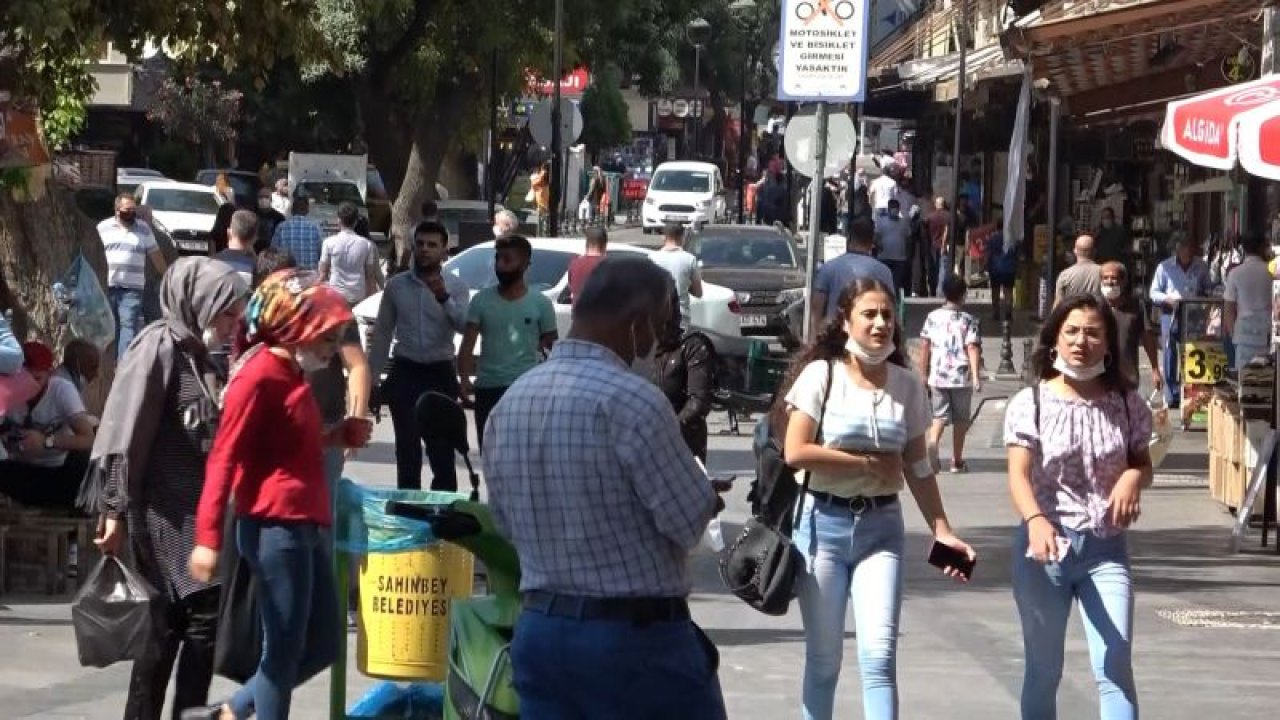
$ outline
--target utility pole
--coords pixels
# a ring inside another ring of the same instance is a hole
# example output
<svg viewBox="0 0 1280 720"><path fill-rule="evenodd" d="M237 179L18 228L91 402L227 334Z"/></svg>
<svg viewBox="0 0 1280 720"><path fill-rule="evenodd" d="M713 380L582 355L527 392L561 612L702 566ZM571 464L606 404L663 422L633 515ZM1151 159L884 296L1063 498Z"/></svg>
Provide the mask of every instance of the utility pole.
<svg viewBox="0 0 1280 720"><path fill-rule="evenodd" d="M813 340L813 318L815 312L825 312L825 308L819 309L813 306L812 297L818 257L823 247L823 238L820 219L824 186L826 160L828 152L828 108L826 102L818 102L815 115L816 125L816 136L815 169L811 177L810 190L809 217L806 266L806 298L803 324L806 343Z"/></svg>
<svg viewBox="0 0 1280 720"><path fill-rule="evenodd" d="M562 148L561 81L563 77L563 0L555 0L554 6L553 95L552 118L552 170L548 228L551 237L559 237L560 208L563 190L562 183Z"/></svg>
<svg viewBox="0 0 1280 720"><path fill-rule="evenodd" d="M967 75L967 50L969 30L969 15L968 0L960 0L960 15L956 30L956 37L959 48L959 59L957 81L957 94L955 108L955 125L952 164L952 191L951 196L952 226L945 255L949 260L951 267L946 268L946 274L953 272L955 267L961 263L961 258L957 257L957 249L964 240L958 237L961 225L958 203L960 192L959 176Z"/></svg>
<svg viewBox="0 0 1280 720"><path fill-rule="evenodd" d="M498 62L498 53L495 48L491 53L490 76L490 107L488 149L485 171L485 196L488 203L488 215L491 221L494 217L497 191L497 183L494 177L495 171L495 159L497 155L497 141L498 135L497 126L498 112L497 108L498 102L497 76Z"/></svg>

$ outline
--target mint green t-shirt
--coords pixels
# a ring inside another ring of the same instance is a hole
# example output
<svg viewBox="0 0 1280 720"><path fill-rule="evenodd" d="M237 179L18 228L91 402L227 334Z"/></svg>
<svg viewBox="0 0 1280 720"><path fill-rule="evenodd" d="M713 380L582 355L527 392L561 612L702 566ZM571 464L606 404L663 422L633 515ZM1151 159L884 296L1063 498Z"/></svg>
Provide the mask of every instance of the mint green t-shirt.
<svg viewBox="0 0 1280 720"><path fill-rule="evenodd" d="M537 364L540 337L557 329L554 309L550 300L537 291L529 290L519 300L508 300L502 297L496 287L489 287L477 293L469 304L466 323L479 326L481 343L475 386L483 388L498 388L510 386L522 375Z"/></svg>

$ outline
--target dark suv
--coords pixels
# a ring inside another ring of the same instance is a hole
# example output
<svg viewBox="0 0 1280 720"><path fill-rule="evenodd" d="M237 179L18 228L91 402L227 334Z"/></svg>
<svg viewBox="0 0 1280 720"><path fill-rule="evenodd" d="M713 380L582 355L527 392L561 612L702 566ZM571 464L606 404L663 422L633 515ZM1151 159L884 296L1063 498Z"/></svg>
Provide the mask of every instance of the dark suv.
<svg viewBox="0 0 1280 720"><path fill-rule="evenodd" d="M708 282L733 289L741 309L740 318L742 336L773 338L789 337L783 311L791 304L803 298L805 278L795 244L789 234L772 226L754 225L707 225L689 232L686 239L686 249L698 258L702 276Z"/></svg>

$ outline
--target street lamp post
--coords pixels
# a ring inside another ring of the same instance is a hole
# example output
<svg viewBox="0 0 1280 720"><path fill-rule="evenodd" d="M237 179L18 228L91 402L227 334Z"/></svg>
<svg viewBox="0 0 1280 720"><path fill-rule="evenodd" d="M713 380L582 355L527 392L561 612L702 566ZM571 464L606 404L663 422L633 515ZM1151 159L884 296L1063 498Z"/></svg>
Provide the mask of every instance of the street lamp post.
<svg viewBox="0 0 1280 720"><path fill-rule="evenodd" d="M700 152L700 137L702 118L701 108L700 71L701 52L710 37L711 27L710 23L701 17L697 17L689 22L686 29L687 38L694 47L695 51L695 62L693 88L694 101L691 113L694 123L693 142L695 160Z"/></svg>
<svg viewBox="0 0 1280 720"><path fill-rule="evenodd" d="M748 79L750 72L750 56L748 50L748 32L751 16L756 11L756 3L752 0L735 0L728 8L731 13L739 22L742 31L743 65L740 104L740 116L738 162L738 205L737 220L738 224L745 224L746 155L749 151L747 115L748 111Z"/></svg>
<svg viewBox="0 0 1280 720"><path fill-rule="evenodd" d="M553 89L552 122L552 176L550 180L550 197L548 229L551 237L559 237L560 213L560 205L562 201L562 143L561 82L563 78L563 0L555 0L554 7Z"/></svg>

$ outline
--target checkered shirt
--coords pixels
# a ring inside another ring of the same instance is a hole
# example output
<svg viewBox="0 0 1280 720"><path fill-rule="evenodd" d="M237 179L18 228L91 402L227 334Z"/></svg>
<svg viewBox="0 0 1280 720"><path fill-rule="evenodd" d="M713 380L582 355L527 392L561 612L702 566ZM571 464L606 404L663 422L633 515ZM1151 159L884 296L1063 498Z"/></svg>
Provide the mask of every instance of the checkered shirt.
<svg viewBox="0 0 1280 720"><path fill-rule="evenodd" d="M291 216L276 227L272 241L272 247L288 252L295 260L299 269L315 271L318 267L324 238L323 233L319 225L304 216Z"/></svg>
<svg viewBox="0 0 1280 720"><path fill-rule="evenodd" d="M505 395L488 420L485 433L484 467L491 506L499 530L514 542L520 556L523 591L539 590L591 597L684 597L690 592L685 562L713 515L715 502L712 487L683 441L673 410L656 386L632 372L616 354L594 343L566 339L556 344L549 359L520 378Z"/></svg>

